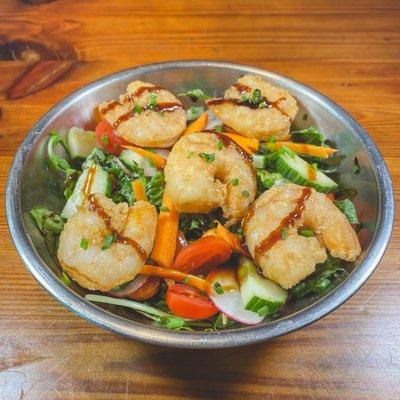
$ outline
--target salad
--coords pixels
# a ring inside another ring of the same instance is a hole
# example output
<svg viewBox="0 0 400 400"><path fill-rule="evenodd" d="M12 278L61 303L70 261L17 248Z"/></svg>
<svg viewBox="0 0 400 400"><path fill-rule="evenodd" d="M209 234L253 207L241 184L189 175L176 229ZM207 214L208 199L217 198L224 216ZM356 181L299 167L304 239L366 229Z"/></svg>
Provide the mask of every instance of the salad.
<svg viewBox="0 0 400 400"><path fill-rule="evenodd" d="M164 88L143 81L133 81L119 98L99 104L94 132L71 126L65 137L51 131L47 146L47 164L63 191L65 205L60 212L38 205L31 210L31 215L60 266L60 279L67 285L77 284L88 291L87 300L132 310L155 324L169 329L210 331L256 324L279 317L290 302L327 293L346 277L348 265L360 256L361 248L356 231L360 226L352 199L356 193L337 184L337 170L342 159L332 143L314 126L300 130L292 129L292 123L298 111L297 101L286 90L274 86L255 75L244 75L218 98L209 96L198 87L176 95ZM193 105L184 110L181 97L191 98ZM353 173L357 174L360 168L355 158Z"/></svg>

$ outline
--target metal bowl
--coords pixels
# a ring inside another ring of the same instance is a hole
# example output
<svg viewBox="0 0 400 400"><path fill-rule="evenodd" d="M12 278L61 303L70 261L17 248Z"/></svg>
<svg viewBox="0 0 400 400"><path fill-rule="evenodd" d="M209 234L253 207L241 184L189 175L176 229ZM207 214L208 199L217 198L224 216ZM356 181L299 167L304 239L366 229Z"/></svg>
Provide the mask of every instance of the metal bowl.
<svg viewBox="0 0 400 400"><path fill-rule="evenodd" d="M20 256L31 273L48 292L73 312L91 322L108 330L139 340L160 345L185 348L218 348L240 346L264 341L290 332L310 324L334 310L353 295L370 276L380 260L389 241L394 217L394 199L391 179L382 156L364 129L345 111L329 99L308 87L291 79L260 69L227 63L200 61L189 61L154 64L143 66L113 74L86 86L64 99L43 116L29 133L17 152L10 170L6 193L6 211L10 232ZM288 90L299 102L300 110L294 122L294 127L301 128L314 124L336 143L342 154L347 156L341 165L340 183L345 187L355 187L359 193L356 199L366 232L362 254L350 269L350 275L334 290L321 298L313 298L295 303L278 319L255 326L216 332L192 332L172 331L152 326L133 313L108 306L100 307L83 299L85 291L77 285L68 288L59 280L60 270L56 260L50 253L29 215L29 211L33 206L42 204L56 210L61 210L63 203L57 181L45 166L45 144L51 129L63 133L71 126L93 127L93 109L99 102L115 97L122 92L130 81L138 79L160 85L176 93L192 87L200 87L208 93L219 95L240 76L248 73L257 74L269 81ZM352 174L353 157L357 157L361 167L361 173L357 175Z"/></svg>

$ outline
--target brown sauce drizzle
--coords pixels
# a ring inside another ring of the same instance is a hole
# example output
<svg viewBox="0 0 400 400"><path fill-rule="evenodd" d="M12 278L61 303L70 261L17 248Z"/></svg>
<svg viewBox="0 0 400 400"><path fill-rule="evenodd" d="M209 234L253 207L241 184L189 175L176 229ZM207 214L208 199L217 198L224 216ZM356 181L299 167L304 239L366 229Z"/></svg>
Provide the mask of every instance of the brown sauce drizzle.
<svg viewBox="0 0 400 400"><path fill-rule="evenodd" d="M111 217L107 213L100 205L96 200L95 195L89 195L90 206L90 210L96 212L99 216L104 222L107 227L112 233L116 238L116 242L126 245L130 246L135 249L144 263L148 256L145 250L135 240L128 237L119 235L114 229L112 225Z"/></svg>
<svg viewBox="0 0 400 400"><path fill-rule="evenodd" d="M99 110L102 115L106 115L106 114L114 109L119 105L121 105L118 101L114 100L110 102L104 107Z"/></svg>
<svg viewBox="0 0 400 400"><path fill-rule="evenodd" d="M279 103L283 100L286 100L285 96L275 101L270 101L263 97L260 102L266 101L266 106L262 108L259 108L259 104L246 101L242 101L238 99L231 99L219 98L213 99L206 101L207 105L212 105L231 104L239 106L244 106L253 109L261 110L266 108L267 109L275 108L283 115L287 117L292 122L292 117L287 113L279 107Z"/></svg>
<svg viewBox="0 0 400 400"><path fill-rule="evenodd" d="M251 203L249 207L247 208L246 213L244 217L242 225L243 231L245 233L246 233L247 225L250 220L254 215L255 211L255 202Z"/></svg>
<svg viewBox="0 0 400 400"><path fill-rule="evenodd" d="M254 258L257 264L259 264L261 256L273 246L277 242L281 239L281 232L283 228L286 228L293 224L300 216L305 206L305 202L309 197L312 193L311 188L307 187L303 189L301 196L297 200L295 208L291 211L270 234L255 247L254 254Z"/></svg>
<svg viewBox="0 0 400 400"><path fill-rule="evenodd" d="M247 93L252 91L252 90L249 86L239 83L237 83L231 86L235 87L238 90L239 94Z"/></svg>
<svg viewBox="0 0 400 400"><path fill-rule="evenodd" d="M145 110L152 110L158 112L172 112L183 107L180 103L166 102L164 103L159 103L153 107L142 107L144 111ZM115 129L123 122L127 121L128 120L135 115L135 111L131 110L126 113L121 115L114 123L113 125Z"/></svg>
<svg viewBox="0 0 400 400"><path fill-rule="evenodd" d="M90 168L84 184L82 190L83 188L83 193L86 197L91 193L93 184L94 184L94 181L96 169L96 164L93 164Z"/></svg>
<svg viewBox="0 0 400 400"><path fill-rule="evenodd" d="M158 91L165 89L159 86L150 86L152 87L146 86L141 86L134 92L132 96L134 97L138 97L144 93L145 92L160 92Z"/></svg>

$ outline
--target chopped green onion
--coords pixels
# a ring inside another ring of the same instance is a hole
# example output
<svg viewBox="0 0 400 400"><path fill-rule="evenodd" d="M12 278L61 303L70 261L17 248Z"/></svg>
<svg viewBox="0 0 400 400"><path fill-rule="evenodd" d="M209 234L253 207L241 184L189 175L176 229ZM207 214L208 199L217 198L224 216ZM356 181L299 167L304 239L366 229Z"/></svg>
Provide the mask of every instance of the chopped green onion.
<svg viewBox="0 0 400 400"><path fill-rule="evenodd" d="M215 282L213 285L213 287L216 293L220 295L224 293L224 289L223 288L219 282Z"/></svg>
<svg viewBox="0 0 400 400"><path fill-rule="evenodd" d="M237 186L239 183L239 179L237 178L233 178L231 181L231 185L233 186Z"/></svg>
<svg viewBox="0 0 400 400"><path fill-rule="evenodd" d="M84 250L87 250L89 242L87 241L89 240L84 237L83 236L80 243L80 247Z"/></svg>
<svg viewBox="0 0 400 400"><path fill-rule="evenodd" d="M105 145L107 145L109 141L108 138L108 136L106 135L102 135L101 138L101 142Z"/></svg>
<svg viewBox="0 0 400 400"><path fill-rule="evenodd" d="M300 235L308 238L309 237L313 237L314 235L313 231L309 229L301 229L299 233Z"/></svg>
<svg viewBox="0 0 400 400"><path fill-rule="evenodd" d="M215 131L218 132L222 132L223 127L221 126L223 125L216 125L214 128Z"/></svg>
<svg viewBox="0 0 400 400"><path fill-rule="evenodd" d="M199 156L204 159L207 163L210 163L214 161L215 159L215 153L207 153L201 152L203 153L199 153Z"/></svg>
<svg viewBox="0 0 400 400"><path fill-rule="evenodd" d="M169 212L169 208L165 206L161 206L160 209L160 211L165 212Z"/></svg>
<svg viewBox="0 0 400 400"><path fill-rule="evenodd" d="M224 146L223 145L222 141L220 140L218 140L217 143L216 147L218 150L222 150Z"/></svg>
<svg viewBox="0 0 400 400"><path fill-rule="evenodd" d="M150 97L149 105L148 106L150 109L154 109L157 105L157 95L154 93L150 93L149 97Z"/></svg>
<svg viewBox="0 0 400 400"><path fill-rule="evenodd" d="M187 158L192 158L194 156L195 152L194 151L190 151L187 156Z"/></svg>
<svg viewBox="0 0 400 400"><path fill-rule="evenodd" d="M143 106L142 108L139 104L135 104L133 108L133 111L138 114L140 115L143 111Z"/></svg>
<svg viewBox="0 0 400 400"><path fill-rule="evenodd" d="M245 197L249 197L250 195L250 194L247 190L243 190L242 192L242 196Z"/></svg>
<svg viewBox="0 0 400 400"><path fill-rule="evenodd" d="M286 228L282 228L281 231L281 237L284 241L287 237L288 233L288 229L285 227Z"/></svg>
<svg viewBox="0 0 400 400"><path fill-rule="evenodd" d="M104 241L101 249L103 250L107 250L115 240L115 235L113 234L107 234L104 239Z"/></svg>

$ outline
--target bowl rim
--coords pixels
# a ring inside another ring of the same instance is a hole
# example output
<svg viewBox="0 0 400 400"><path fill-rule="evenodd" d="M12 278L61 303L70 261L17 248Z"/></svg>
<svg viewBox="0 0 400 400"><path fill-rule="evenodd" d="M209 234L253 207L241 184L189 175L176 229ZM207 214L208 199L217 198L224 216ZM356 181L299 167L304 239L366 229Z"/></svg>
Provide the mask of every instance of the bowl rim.
<svg viewBox="0 0 400 400"><path fill-rule="evenodd" d="M288 77L259 68L226 62L188 60L147 64L113 73L86 85L70 94L55 105L33 126L18 149L9 170L6 189L6 216L10 234L19 255L27 268L43 288L67 308L79 316L100 327L133 339L168 347L206 349L235 347L259 343L295 331L316 321L336 309L357 292L374 271L382 257L388 244L394 223L394 197L392 181L386 164L381 154L368 134L344 109L322 94L302 83ZM340 119L352 130L367 153L378 185L380 211L373 239L363 261L340 286L315 303L291 315L264 325L247 327L226 331L202 332L188 332L174 331L147 325L118 316L82 298L61 282L42 260L32 243L24 225L21 198L21 183L25 160L45 126L59 115L64 108L89 92L134 74L163 70L189 68L201 68L227 69L256 74L296 86L296 89L322 104L336 117Z"/></svg>

